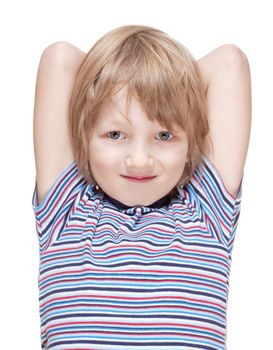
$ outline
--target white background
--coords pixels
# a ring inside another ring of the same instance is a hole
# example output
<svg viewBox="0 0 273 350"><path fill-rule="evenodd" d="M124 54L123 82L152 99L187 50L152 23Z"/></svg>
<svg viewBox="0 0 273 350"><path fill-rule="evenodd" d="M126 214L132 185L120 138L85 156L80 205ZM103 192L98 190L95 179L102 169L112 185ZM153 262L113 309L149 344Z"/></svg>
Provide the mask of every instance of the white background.
<svg viewBox="0 0 273 350"><path fill-rule="evenodd" d="M272 338L272 252L273 248L272 209L272 156L273 144L272 140L273 62L272 37L273 29L271 1L177 1L173 0L163 1L90 1L57 1L19 1L11 0L4 5L1 1L0 10L1 56L0 73L1 99L1 194L1 323L1 349L12 350L40 350L40 335L38 293L38 243L31 203L35 182L35 169L33 143L33 114L35 82L40 55L46 46L57 41L67 41L86 51L105 33L118 26L130 24L142 24L157 27L183 43L197 59L223 44L232 43L240 47L248 57L252 78L252 120L251 137L245 170L241 213L233 252L228 309L228 350L248 350L273 349Z"/></svg>

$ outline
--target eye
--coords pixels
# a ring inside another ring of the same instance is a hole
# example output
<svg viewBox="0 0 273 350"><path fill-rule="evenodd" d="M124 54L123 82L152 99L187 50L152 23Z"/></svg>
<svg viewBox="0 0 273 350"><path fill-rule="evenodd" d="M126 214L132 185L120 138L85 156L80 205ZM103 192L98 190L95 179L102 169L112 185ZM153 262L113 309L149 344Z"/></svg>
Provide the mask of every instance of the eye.
<svg viewBox="0 0 273 350"><path fill-rule="evenodd" d="M163 141L169 141L168 135L172 134L171 133L167 131L161 131L159 134L163 135ZM174 136L171 138L172 139Z"/></svg>
<svg viewBox="0 0 273 350"><path fill-rule="evenodd" d="M120 131L116 130L112 131L110 131L110 132L106 134L109 135L110 135L110 138L115 140L116 140L118 139L118 135L122 134L121 133ZM114 138L111 137L111 135L115 135Z"/></svg>
<svg viewBox="0 0 273 350"><path fill-rule="evenodd" d="M114 130L109 132L108 131L107 136L111 138L110 139L114 140L118 140L120 135L123 134L118 130ZM167 131L162 131L158 133L160 134L162 138L160 139L163 141L169 141L173 138L175 137L173 135L171 139L170 140L169 135L171 135L171 133Z"/></svg>

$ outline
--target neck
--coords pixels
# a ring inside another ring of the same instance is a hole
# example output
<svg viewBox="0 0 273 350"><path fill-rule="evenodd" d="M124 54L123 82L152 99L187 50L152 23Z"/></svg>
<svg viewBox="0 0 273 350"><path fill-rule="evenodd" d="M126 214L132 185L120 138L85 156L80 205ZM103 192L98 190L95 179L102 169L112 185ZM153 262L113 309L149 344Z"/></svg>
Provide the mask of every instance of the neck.
<svg viewBox="0 0 273 350"><path fill-rule="evenodd" d="M168 193L161 198L149 205L145 205L146 207L159 208L160 208L167 204L173 196L177 194L178 192L175 186L169 193ZM108 200L114 204L122 210L130 208L134 206L129 206L121 202L105 193L104 193ZM141 204L140 206L142 206Z"/></svg>

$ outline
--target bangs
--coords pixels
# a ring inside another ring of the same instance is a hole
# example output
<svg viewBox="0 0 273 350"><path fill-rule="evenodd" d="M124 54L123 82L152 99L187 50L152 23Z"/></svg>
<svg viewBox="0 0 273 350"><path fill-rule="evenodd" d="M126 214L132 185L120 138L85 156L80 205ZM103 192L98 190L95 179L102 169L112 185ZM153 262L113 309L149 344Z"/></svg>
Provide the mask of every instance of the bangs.
<svg viewBox="0 0 273 350"><path fill-rule="evenodd" d="M156 121L173 132L178 128L182 129L186 131L189 114L189 105L187 97L188 93L188 87L187 64L183 56L178 47L165 38L165 47L162 43L162 37L160 43L156 42L154 37L149 39L149 33L138 33L137 37L133 35L118 48L114 51L112 56L104 65L97 80L95 87L95 99L101 108L107 103L111 102L113 95L123 87L127 87L126 118L128 115L128 110L133 96L140 103L150 121Z"/></svg>
<svg viewBox="0 0 273 350"><path fill-rule="evenodd" d="M113 101L114 96L121 88L125 87L127 93L125 110L125 117L128 118L128 112L133 98L139 103L150 121L155 121L173 133L185 132L188 140L188 163L179 182L179 186L189 181L205 150L205 144L209 131L206 93L198 63L188 49L178 41L172 38L165 33L155 28L138 25L129 25L116 28L107 33L98 40L86 54L78 69L70 100L69 111L69 129L73 149L79 170L90 183L94 180L90 170L88 160L90 136L94 125L99 118L103 108Z"/></svg>

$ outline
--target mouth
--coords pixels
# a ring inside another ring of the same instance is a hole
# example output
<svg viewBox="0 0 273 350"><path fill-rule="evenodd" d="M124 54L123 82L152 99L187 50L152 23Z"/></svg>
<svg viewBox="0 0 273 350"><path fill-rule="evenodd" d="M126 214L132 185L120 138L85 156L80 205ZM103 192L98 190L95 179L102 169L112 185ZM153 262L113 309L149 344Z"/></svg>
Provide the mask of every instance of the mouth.
<svg viewBox="0 0 273 350"><path fill-rule="evenodd" d="M154 179L157 176L147 177L141 177L143 178L138 177L134 177L124 176L122 174L122 177L131 182L137 182L141 183L148 182Z"/></svg>

